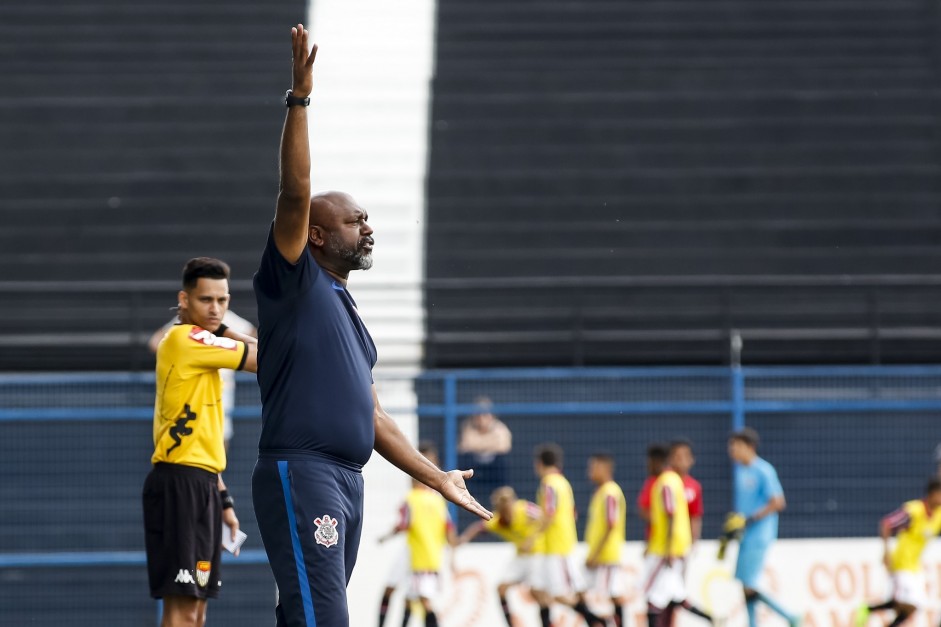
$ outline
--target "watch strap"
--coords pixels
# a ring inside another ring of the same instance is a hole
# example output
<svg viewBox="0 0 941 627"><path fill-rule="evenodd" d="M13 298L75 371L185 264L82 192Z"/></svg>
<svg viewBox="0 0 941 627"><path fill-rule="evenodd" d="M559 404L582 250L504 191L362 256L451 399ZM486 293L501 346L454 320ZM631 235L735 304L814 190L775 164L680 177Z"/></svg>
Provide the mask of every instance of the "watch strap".
<svg viewBox="0 0 941 627"><path fill-rule="evenodd" d="M285 94L285 99L284 99L286 107L297 106L309 106L310 102L310 97L305 97L303 98L294 96L292 90L287 90Z"/></svg>

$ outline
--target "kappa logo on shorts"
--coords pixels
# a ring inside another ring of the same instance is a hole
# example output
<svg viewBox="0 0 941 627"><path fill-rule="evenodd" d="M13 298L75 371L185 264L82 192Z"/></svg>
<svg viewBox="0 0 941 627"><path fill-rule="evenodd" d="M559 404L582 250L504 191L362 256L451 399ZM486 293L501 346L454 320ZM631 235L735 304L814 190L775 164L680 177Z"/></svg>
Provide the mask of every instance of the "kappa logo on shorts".
<svg viewBox="0 0 941 627"><path fill-rule="evenodd" d="M175 583L190 584L196 583L188 569L183 569L181 568L178 573L175 579Z"/></svg>
<svg viewBox="0 0 941 627"><path fill-rule="evenodd" d="M209 580L211 565L209 561L198 561L196 567L196 581L200 587L206 587Z"/></svg>
<svg viewBox="0 0 941 627"><path fill-rule="evenodd" d="M330 547L337 544L339 534L337 530L338 520L327 515L323 515L321 518L317 518L313 521L317 528L314 534L315 539L317 543L326 547Z"/></svg>

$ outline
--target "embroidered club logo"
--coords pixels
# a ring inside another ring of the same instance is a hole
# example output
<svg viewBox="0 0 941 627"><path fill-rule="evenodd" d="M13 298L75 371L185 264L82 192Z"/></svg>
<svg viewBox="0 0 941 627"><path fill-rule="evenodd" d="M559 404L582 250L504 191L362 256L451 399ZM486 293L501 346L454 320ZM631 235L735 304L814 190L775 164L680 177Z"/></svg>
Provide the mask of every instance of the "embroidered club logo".
<svg viewBox="0 0 941 627"><path fill-rule="evenodd" d="M324 515L320 518L314 519L314 523L317 527L314 536L317 543L326 547L334 546L338 543L339 535L337 530L338 520L327 515Z"/></svg>
<svg viewBox="0 0 941 627"><path fill-rule="evenodd" d="M198 561L196 567L196 578L197 582L200 587L206 587L209 580L211 565L209 561Z"/></svg>

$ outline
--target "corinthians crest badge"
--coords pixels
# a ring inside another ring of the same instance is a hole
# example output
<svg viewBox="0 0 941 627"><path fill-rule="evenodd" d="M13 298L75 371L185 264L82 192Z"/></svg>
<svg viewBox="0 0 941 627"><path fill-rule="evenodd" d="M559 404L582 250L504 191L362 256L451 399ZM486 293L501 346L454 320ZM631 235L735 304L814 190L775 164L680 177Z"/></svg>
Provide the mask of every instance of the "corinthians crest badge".
<svg viewBox="0 0 941 627"><path fill-rule="evenodd" d="M317 543L326 547L335 546L338 542L338 532L337 530L338 520L327 515L323 515L322 517L314 519L314 523L317 527L314 536Z"/></svg>

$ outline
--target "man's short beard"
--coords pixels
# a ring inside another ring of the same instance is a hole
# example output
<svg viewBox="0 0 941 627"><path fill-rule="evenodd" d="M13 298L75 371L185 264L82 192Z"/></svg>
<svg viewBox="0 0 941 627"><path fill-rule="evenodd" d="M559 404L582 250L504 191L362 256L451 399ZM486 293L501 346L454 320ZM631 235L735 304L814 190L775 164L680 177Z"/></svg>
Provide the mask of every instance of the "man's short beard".
<svg viewBox="0 0 941 627"><path fill-rule="evenodd" d="M332 256L334 256L344 261L348 264L350 270L367 270L371 268L373 263L371 252L363 250L358 247L354 248L343 248L335 234L328 234L328 249Z"/></svg>

